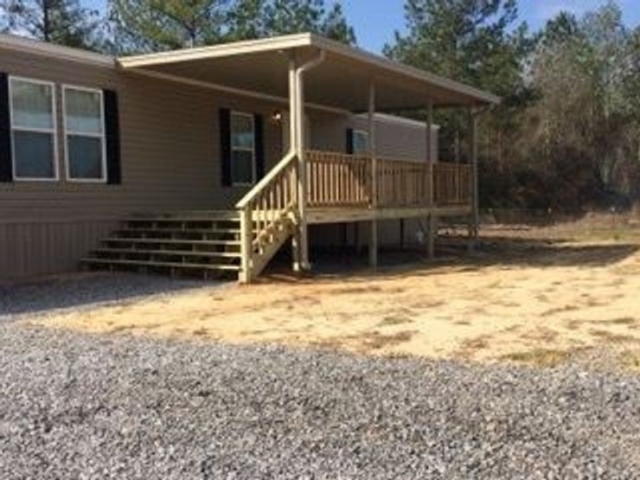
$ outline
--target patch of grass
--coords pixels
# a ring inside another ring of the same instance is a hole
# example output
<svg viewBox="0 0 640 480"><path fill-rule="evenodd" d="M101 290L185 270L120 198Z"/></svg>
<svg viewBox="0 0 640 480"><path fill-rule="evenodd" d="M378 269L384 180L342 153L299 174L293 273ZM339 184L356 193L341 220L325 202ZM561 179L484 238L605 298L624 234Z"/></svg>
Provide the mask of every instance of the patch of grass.
<svg viewBox="0 0 640 480"><path fill-rule="evenodd" d="M368 286L364 287L349 287L336 289L331 293L337 294L341 294L346 295L351 294L368 293L381 292L382 288L378 286Z"/></svg>
<svg viewBox="0 0 640 480"><path fill-rule="evenodd" d="M625 317L621 318L615 319L611 321L605 321L602 323L609 323L614 325L629 326L636 325L637 321L635 318L629 317Z"/></svg>
<svg viewBox="0 0 640 480"><path fill-rule="evenodd" d="M356 336L355 339L361 342L366 349L373 350L379 350L388 347L393 347L407 342L411 340L416 332L409 331L397 332L399 333L384 335L377 331L374 331L360 336Z"/></svg>
<svg viewBox="0 0 640 480"><path fill-rule="evenodd" d="M542 317L547 317L555 315L560 313L564 313L573 311L578 310L578 307L571 305L566 305L566 306L555 308L550 309L546 311L541 314Z"/></svg>
<svg viewBox="0 0 640 480"><path fill-rule="evenodd" d="M399 325L413 323L413 321L410 317L402 316L388 316L383 319L378 325L380 327L396 326Z"/></svg>
<svg viewBox="0 0 640 480"><path fill-rule="evenodd" d="M465 320L454 321L454 325L463 326L470 326L472 322Z"/></svg>
<svg viewBox="0 0 640 480"><path fill-rule="evenodd" d="M110 331L110 333L120 333L128 331L134 328L133 326L123 325L116 325L118 326L114 326Z"/></svg>
<svg viewBox="0 0 640 480"><path fill-rule="evenodd" d="M621 364L624 368L640 372L640 352L624 352L620 357Z"/></svg>
<svg viewBox="0 0 640 480"><path fill-rule="evenodd" d="M629 335L619 334L604 330L591 330L589 333L593 336L599 338L604 343L614 343L618 344L623 343L634 343L639 341L639 339L633 336Z"/></svg>
<svg viewBox="0 0 640 480"><path fill-rule="evenodd" d="M459 355L463 358L471 358L476 352L490 348L490 343L491 337L485 335L472 339L467 340L463 342L459 352Z"/></svg>
<svg viewBox="0 0 640 480"><path fill-rule="evenodd" d="M312 345L319 348L335 350L339 349L352 347L357 351L363 353L380 350L386 347L392 347L400 345L411 340L417 331L404 331L392 334L385 335L377 331L372 332L366 332L362 334L345 336L343 337L337 336L313 342Z"/></svg>
<svg viewBox="0 0 640 480"><path fill-rule="evenodd" d="M530 340L545 342L551 342L555 340L558 336L558 332L548 328L543 327L539 327L532 331L526 333L521 337Z"/></svg>
<svg viewBox="0 0 640 480"><path fill-rule="evenodd" d="M501 357L502 360L545 368L553 368L567 361L571 355L571 352L551 349L537 349L533 350L511 353Z"/></svg>

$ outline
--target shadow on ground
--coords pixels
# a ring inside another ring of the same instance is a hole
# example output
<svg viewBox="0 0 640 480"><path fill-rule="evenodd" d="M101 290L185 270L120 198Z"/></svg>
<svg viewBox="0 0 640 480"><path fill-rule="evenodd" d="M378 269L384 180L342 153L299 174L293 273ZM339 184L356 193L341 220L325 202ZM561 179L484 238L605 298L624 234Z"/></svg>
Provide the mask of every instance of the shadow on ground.
<svg viewBox="0 0 640 480"><path fill-rule="evenodd" d="M123 303L143 296L160 295L190 289L221 285L210 282L121 273L91 273L44 279L37 281L6 286L0 286L0 319L27 314L35 314L53 310L77 307L87 307L105 303L116 302Z"/></svg>
<svg viewBox="0 0 640 480"><path fill-rule="evenodd" d="M575 267L602 268L616 264L638 253L640 245L632 243L603 244L595 245L570 243L564 239L517 239L510 237L494 237L481 239L474 252L470 253L465 239L458 237L451 237L440 242L436 259L428 260L424 247L408 247L404 249L380 249L378 271L384 275L429 274L434 270L450 267L462 272L477 271L490 266L546 268L544 267ZM352 248L345 249L317 249L312 251L313 277L329 277L340 276L347 279L373 274L368 265L368 253L366 249L358 251ZM270 280L298 280L287 273L290 264L287 256L280 256L267 272L266 278Z"/></svg>

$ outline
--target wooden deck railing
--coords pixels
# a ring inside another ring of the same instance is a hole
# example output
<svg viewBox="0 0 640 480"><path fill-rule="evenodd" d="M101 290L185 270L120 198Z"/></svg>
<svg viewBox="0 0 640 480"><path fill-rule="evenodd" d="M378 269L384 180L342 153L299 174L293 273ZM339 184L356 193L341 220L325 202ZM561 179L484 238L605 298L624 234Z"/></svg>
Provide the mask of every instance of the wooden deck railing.
<svg viewBox="0 0 640 480"><path fill-rule="evenodd" d="M369 157L349 155L332 152L309 151L307 155L307 177L308 181L307 198L307 204L308 208L323 207L366 207L371 204L372 174L372 164Z"/></svg>
<svg viewBox="0 0 640 480"><path fill-rule="evenodd" d="M434 201L436 205L443 206L465 204L470 204L472 195L471 168L468 164L444 163L434 163L434 176L433 180L434 188Z"/></svg>
<svg viewBox="0 0 640 480"><path fill-rule="evenodd" d="M378 186L376 208L401 208L464 205L471 203L471 167L465 164L441 163L430 164L423 161L413 161L385 158L378 158L376 172ZM349 155L335 152L310 151L306 153L308 190L307 203L308 208L336 208L373 207L372 187L373 183L373 162L370 157Z"/></svg>

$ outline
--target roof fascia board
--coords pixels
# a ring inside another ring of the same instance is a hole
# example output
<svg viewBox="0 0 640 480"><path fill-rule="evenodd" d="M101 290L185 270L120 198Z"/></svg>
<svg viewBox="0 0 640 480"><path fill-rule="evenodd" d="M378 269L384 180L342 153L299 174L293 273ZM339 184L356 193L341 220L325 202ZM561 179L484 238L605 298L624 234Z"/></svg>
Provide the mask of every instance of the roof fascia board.
<svg viewBox="0 0 640 480"><path fill-rule="evenodd" d="M110 56L78 49L56 45L33 39L6 34L0 34L0 49L4 49L51 57L58 59L104 67L113 68L116 64L116 59Z"/></svg>
<svg viewBox="0 0 640 480"><path fill-rule="evenodd" d="M312 35L307 33L279 37L245 41L213 46L194 48L124 57L119 57L118 62L125 68L130 68L150 66L167 63L235 56L270 51L287 50L312 46Z"/></svg>
<svg viewBox="0 0 640 480"><path fill-rule="evenodd" d="M260 100L288 105L289 99L273 95L216 84L159 72L158 71L139 68L129 70L123 69L126 73L139 75L157 79L216 91ZM347 110L329 106L312 103L306 103L307 107L320 111L323 111L344 116L349 116L353 114L352 112Z"/></svg>

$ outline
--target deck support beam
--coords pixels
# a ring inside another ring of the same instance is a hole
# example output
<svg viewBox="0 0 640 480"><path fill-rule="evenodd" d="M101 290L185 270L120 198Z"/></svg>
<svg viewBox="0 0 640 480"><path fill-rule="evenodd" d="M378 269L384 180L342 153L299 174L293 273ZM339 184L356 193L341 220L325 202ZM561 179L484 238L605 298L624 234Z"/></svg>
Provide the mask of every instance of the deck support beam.
<svg viewBox="0 0 640 480"><path fill-rule="evenodd" d="M426 160L429 165L429 187L428 185L429 205L432 209L435 205L435 193L434 170L434 165L435 159L433 155L433 138L432 134L433 124L433 101L429 98L427 105L426 140ZM427 247L427 256L431 259L435 258L435 245L437 234L437 219L432 212L428 218Z"/></svg>
<svg viewBox="0 0 640 480"><path fill-rule="evenodd" d="M469 157L471 165L471 178L472 212L469 223L469 251L473 252L476 247L479 233L480 218L479 211L479 188L478 155L478 113L473 108L469 108L469 122L470 136L469 149L470 147Z"/></svg>
<svg viewBox="0 0 640 480"><path fill-rule="evenodd" d="M378 173L377 150L375 117L376 103L376 87L374 78L371 78L369 84L368 120L369 138L369 148L372 161L372 196L371 203L374 210L378 209ZM369 262L371 267L376 269L378 265L378 222L375 217L371 222L371 230L369 244Z"/></svg>

